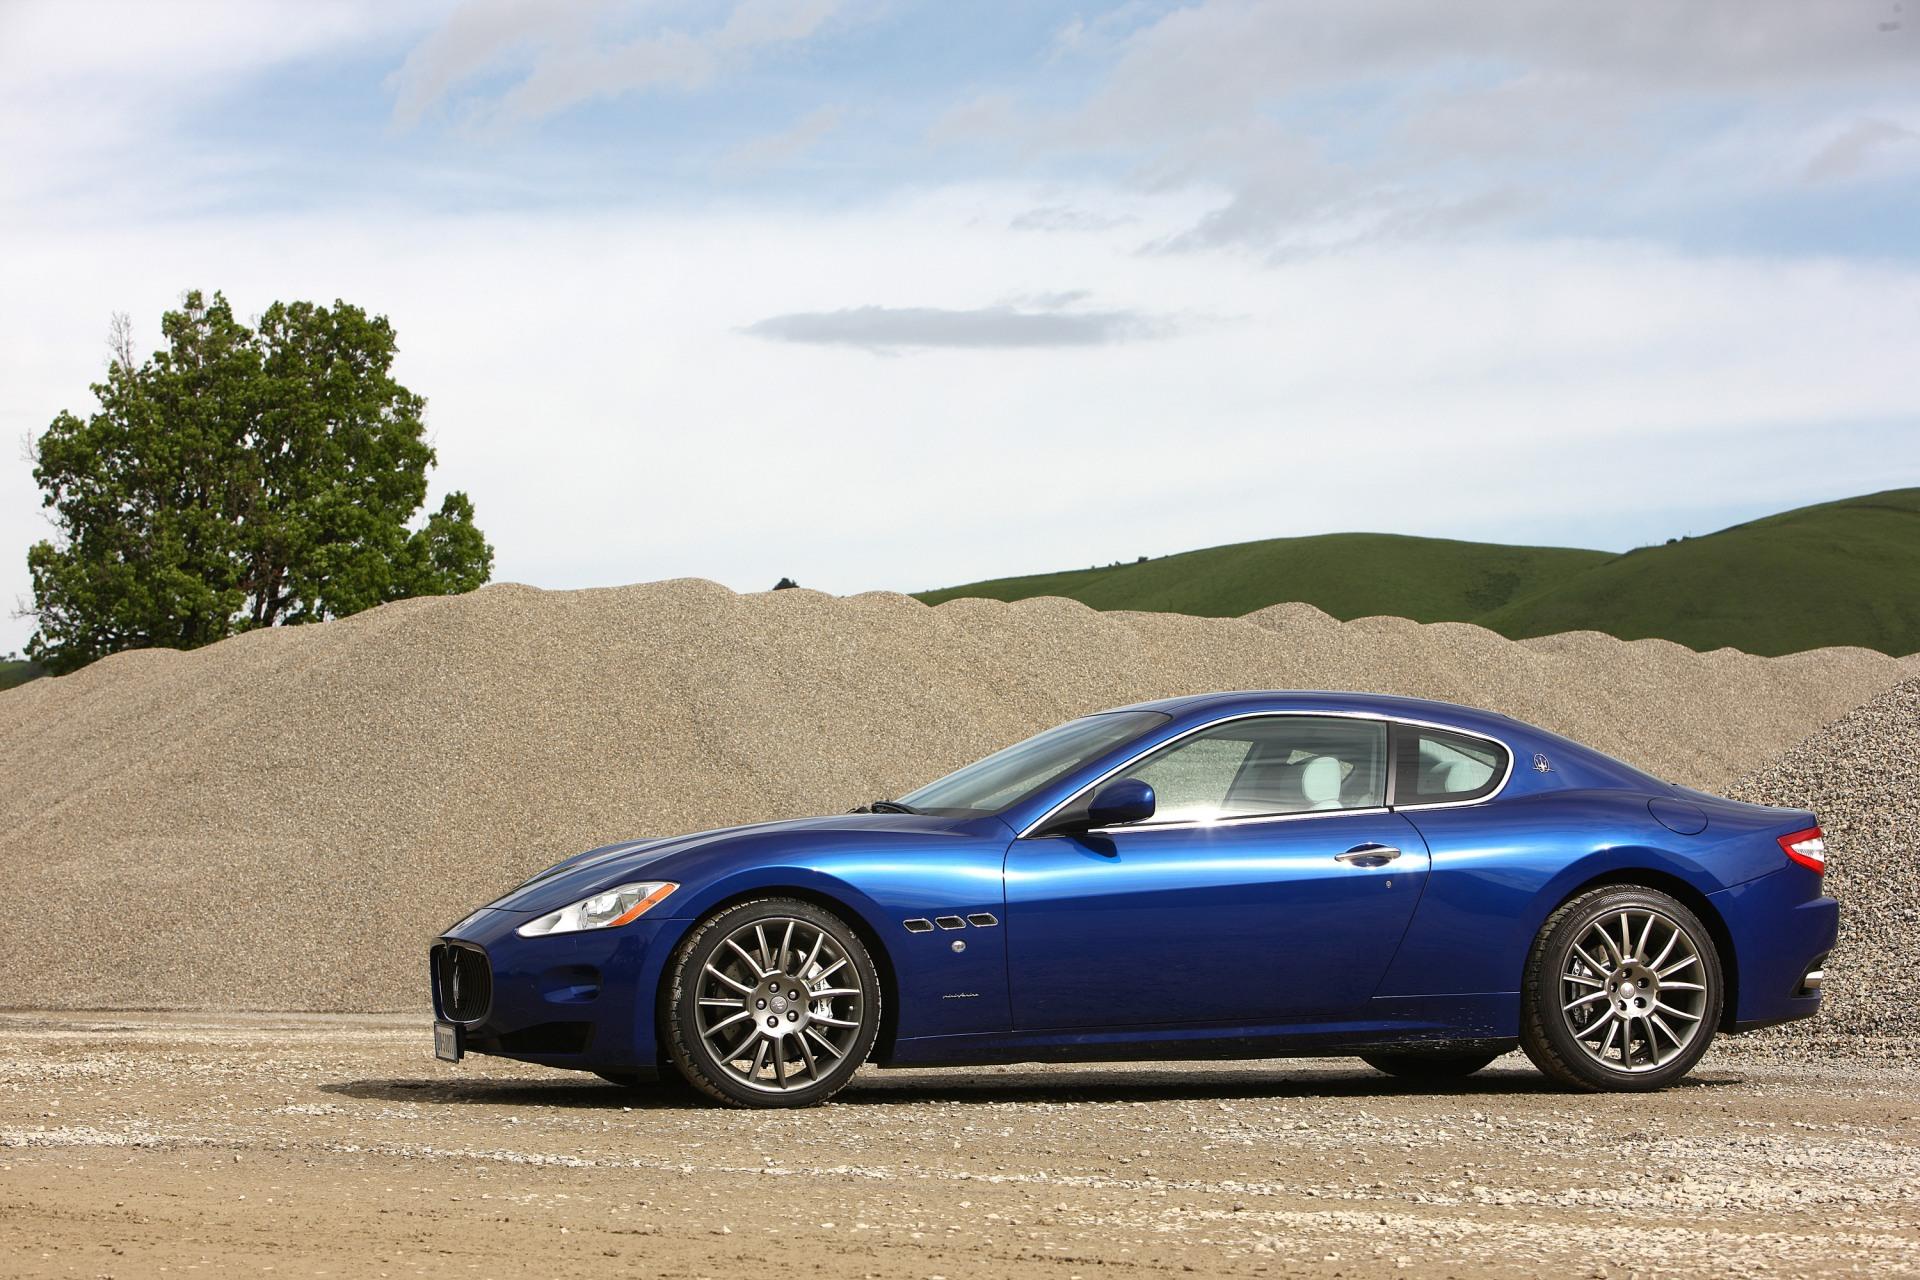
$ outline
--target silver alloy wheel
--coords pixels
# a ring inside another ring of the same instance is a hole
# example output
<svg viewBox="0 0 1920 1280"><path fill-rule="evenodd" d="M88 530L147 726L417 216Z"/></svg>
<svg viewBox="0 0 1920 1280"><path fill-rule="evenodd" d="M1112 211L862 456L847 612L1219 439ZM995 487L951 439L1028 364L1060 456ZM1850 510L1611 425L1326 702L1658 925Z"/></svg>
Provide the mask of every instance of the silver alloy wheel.
<svg viewBox="0 0 1920 1280"><path fill-rule="evenodd" d="M1609 912L1592 922L1571 946L1560 980L1561 1015L1576 1044L1593 1060L1611 1071L1633 1073L1652 1071L1679 1057L1700 1031L1707 1002L1699 944L1670 916L1648 908L1635 906Z"/></svg>
<svg viewBox="0 0 1920 1280"><path fill-rule="evenodd" d="M866 998L858 968L832 935L810 921L793 917L770 917L745 924L728 935L703 966L696 992L698 1033L712 1060L736 1082L762 1092L783 1093L812 1087L846 1058L858 1039Z"/></svg>

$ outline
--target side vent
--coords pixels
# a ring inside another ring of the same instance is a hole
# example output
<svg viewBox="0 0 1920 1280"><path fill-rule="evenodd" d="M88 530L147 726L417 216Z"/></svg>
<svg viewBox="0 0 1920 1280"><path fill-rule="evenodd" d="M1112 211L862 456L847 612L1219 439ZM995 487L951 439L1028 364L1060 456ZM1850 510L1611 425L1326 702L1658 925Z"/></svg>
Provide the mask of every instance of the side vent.
<svg viewBox="0 0 1920 1280"><path fill-rule="evenodd" d="M942 930L957 930L966 927L966 922L960 916L952 915L937 916L935 922Z"/></svg>
<svg viewBox="0 0 1920 1280"><path fill-rule="evenodd" d="M999 923L996 917L990 913L983 912L971 914L967 917L968 923L976 927L995 927Z"/></svg>
<svg viewBox="0 0 1920 1280"><path fill-rule="evenodd" d="M932 922L923 918L916 918L903 921L906 929L912 933L923 933L932 931L934 927Z"/></svg>

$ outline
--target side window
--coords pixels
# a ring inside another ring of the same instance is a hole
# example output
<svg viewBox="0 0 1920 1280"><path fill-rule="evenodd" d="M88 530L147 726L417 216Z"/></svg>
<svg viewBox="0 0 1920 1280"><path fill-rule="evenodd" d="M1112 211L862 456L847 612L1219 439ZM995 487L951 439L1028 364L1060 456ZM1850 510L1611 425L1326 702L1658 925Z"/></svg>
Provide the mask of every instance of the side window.
<svg viewBox="0 0 1920 1280"><path fill-rule="evenodd" d="M1381 721L1328 717L1274 716L1237 720L1179 741L1132 767L1123 775L1149 783L1156 795L1156 814L1144 826L1175 822L1214 821L1256 816L1383 806L1388 729Z"/></svg>
<svg viewBox="0 0 1920 1280"><path fill-rule="evenodd" d="M1500 785L1508 769L1507 750L1491 741L1452 732L1409 725L1395 725L1396 749L1394 804L1399 805L1464 802L1487 795Z"/></svg>

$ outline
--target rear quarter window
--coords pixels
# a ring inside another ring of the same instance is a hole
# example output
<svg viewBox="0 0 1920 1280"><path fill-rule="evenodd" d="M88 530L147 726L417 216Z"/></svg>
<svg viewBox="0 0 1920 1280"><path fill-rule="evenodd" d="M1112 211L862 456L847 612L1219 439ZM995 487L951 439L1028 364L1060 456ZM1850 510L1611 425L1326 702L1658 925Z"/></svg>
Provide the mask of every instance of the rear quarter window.
<svg viewBox="0 0 1920 1280"><path fill-rule="evenodd" d="M1507 776L1511 757L1505 747L1488 739L1450 731L1403 724L1394 724L1395 772L1392 801L1396 806L1464 802L1484 797L1495 791Z"/></svg>

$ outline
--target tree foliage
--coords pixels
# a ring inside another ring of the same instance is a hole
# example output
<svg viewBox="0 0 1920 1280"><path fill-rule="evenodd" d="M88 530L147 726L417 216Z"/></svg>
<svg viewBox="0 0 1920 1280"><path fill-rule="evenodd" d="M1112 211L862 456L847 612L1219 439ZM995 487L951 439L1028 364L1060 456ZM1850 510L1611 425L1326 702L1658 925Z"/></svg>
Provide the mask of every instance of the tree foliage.
<svg viewBox="0 0 1920 1280"><path fill-rule="evenodd" d="M467 591L488 581L493 557L465 493L450 493L422 527L409 527L423 506L435 450L424 440L423 400L391 377L397 338L389 321L347 304L274 303L251 328L237 320L224 296L192 293L161 321L166 346L136 369L120 323L107 379L92 387L100 409L85 421L63 411L35 443L35 476L61 533L29 551L38 629L29 644L29 656L56 672L69 671L116 650L151 646L193 648L248 629L333 618L407 596Z"/></svg>

